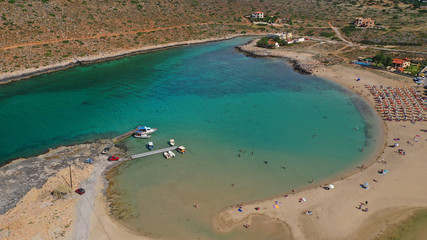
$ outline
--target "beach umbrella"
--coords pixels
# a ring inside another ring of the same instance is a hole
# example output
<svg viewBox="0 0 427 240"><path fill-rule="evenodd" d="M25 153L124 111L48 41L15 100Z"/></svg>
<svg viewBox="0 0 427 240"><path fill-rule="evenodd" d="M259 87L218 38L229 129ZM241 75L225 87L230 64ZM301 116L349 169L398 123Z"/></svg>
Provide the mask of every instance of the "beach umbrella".
<svg viewBox="0 0 427 240"><path fill-rule="evenodd" d="M329 184L328 187L330 189L334 189L335 188L333 184Z"/></svg>
<svg viewBox="0 0 427 240"><path fill-rule="evenodd" d="M366 187L370 186L369 185L369 183L365 182L363 185Z"/></svg>

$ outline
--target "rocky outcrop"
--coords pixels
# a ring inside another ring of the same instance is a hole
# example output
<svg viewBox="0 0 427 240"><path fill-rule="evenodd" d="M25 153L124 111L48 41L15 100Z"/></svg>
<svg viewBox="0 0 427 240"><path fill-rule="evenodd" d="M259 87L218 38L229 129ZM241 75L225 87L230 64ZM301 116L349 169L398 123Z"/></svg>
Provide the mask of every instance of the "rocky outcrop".
<svg viewBox="0 0 427 240"><path fill-rule="evenodd" d="M238 46L235 48L239 51L244 53L249 56L254 57L267 57L284 58L293 66L294 70L302 74L306 74L308 75L313 74L314 70L320 63L316 61L311 57L302 57L298 59L294 52L289 52L283 49L269 49L257 47L256 42L260 39L256 39L249 42L245 45Z"/></svg>

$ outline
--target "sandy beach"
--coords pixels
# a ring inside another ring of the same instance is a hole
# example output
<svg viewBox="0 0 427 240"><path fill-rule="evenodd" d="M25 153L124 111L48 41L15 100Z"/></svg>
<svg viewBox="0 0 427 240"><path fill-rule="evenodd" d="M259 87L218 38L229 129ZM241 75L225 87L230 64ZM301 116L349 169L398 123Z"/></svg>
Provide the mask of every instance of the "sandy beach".
<svg viewBox="0 0 427 240"><path fill-rule="evenodd" d="M226 232L236 228L250 227L253 216L264 216L272 220L286 223L294 239L372 239L384 232L387 227L408 217L414 210L427 207L427 189L421 184L427 180L427 176L424 172L427 167L425 157L427 146L427 131L427 121L413 123L407 122L383 122L386 133L384 147L377 158L367 160L363 168L356 169L351 173L344 173L342 178L322 183L314 181L313 186L293 192L282 194L274 198L252 203L244 203L239 212L237 206L225 208L213 221L213 227L219 231ZM31 190L16 206L0 217L0 239L26 239L34 237L36 229L45 229L43 239L148 239L151 237L129 230L109 216L109 204L105 196L108 186L105 176L107 170L115 165L106 162L82 168L78 182L90 193L80 197L73 193L73 197L53 201L47 189L51 188L50 181L58 181L67 169L62 170L48 180L41 189ZM359 94L374 107L374 100L365 85L404 86L414 86L410 78L347 64L328 66L324 66L313 58L314 54L309 52L281 51L268 50L268 53L260 51L258 56L286 57L306 71L338 83ZM30 73L17 73L12 76L0 76L0 82L7 82ZM406 155L397 154L397 149L387 146L399 142L399 147L406 151ZM105 54L105 58L121 56L128 53ZM31 206L43 206L46 201L50 207L32 209ZM333 184L335 188L327 191L324 184ZM102 162L106 156L99 154L94 157ZM360 185L366 182L370 184L368 189L363 189ZM68 213L61 213L61 217L56 217L59 208ZM383 168L389 172L384 175L378 173ZM22 228L27 224L31 224L35 229ZM50 216L38 215L37 209ZM34 220L28 221L28 215L35 215ZM64 226L59 229L51 229L51 226ZM306 202L300 202L299 198L304 198ZM148 51L150 48L136 51ZM368 200L368 204L359 206ZM400 141L393 141L397 137ZM310 211L311 215L305 214Z"/></svg>
<svg viewBox="0 0 427 240"><path fill-rule="evenodd" d="M364 167L357 170L351 175L326 184L333 184L336 188L329 190L325 189L325 184L313 183L313 188L287 193L279 197L257 203L243 204L242 212L238 211L238 206L231 207L220 213L214 221L214 226L221 231L229 231L234 228L250 225L252 216L263 215L286 223L290 228L294 239L372 239L382 233L388 226L403 220L412 214L413 210L427 207L427 190L422 183L427 180L424 170L427 166L425 159L427 133L423 130L427 129L426 121L413 124L409 122L383 122L386 130L385 148L376 159L368 159ZM315 63L309 54L302 55L295 52L280 51L273 54L274 57L284 57L317 67L311 68L315 75L332 80L343 85L367 99L370 104L374 107L374 100L365 85L380 85L397 87L414 86L411 79L389 73L365 69L357 66L345 65L338 65L325 67ZM401 148L406 150L406 155L397 154L397 149L388 146L397 142ZM369 189L363 189L360 184L369 183ZM378 172L383 169L389 170L387 174L383 175ZM303 198L307 201L302 202L299 198ZM367 205L358 206L368 201ZM420 135L420 139L416 139L416 135ZM274 204L280 207L275 209Z"/></svg>

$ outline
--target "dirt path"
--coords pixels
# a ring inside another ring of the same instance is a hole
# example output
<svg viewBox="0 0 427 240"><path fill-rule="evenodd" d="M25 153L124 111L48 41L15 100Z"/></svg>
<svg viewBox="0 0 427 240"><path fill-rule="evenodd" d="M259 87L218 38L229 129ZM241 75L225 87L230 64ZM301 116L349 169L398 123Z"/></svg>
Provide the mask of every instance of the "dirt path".
<svg viewBox="0 0 427 240"><path fill-rule="evenodd" d="M88 179L80 185L86 190L86 193L81 197L77 203L76 208L76 216L74 224L73 235L73 239L86 240L90 238L91 222L91 217L93 216L97 219L97 215L94 212L94 204L96 195L101 193L96 192L98 181L102 181L102 176L106 169L117 163L107 161L107 155L98 155L95 159L94 169L92 173ZM104 233L108 236L106 232Z"/></svg>
<svg viewBox="0 0 427 240"><path fill-rule="evenodd" d="M353 43L343 38L342 34L340 33L339 29L333 26L330 21L328 23L330 27L337 35L342 41L346 43L350 46L357 46L361 48L371 48L376 50L380 50L396 52L402 52L419 53L426 54L427 56L427 53L419 51L412 51L397 49L393 49L383 48L379 47L362 45ZM342 49L338 50L341 51Z"/></svg>
<svg viewBox="0 0 427 240"><path fill-rule="evenodd" d="M332 26L331 22L329 21L328 23L330 27L337 35L340 39L351 46L355 46L357 45L343 38L342 34L340 32L337 27Z"/></svg>

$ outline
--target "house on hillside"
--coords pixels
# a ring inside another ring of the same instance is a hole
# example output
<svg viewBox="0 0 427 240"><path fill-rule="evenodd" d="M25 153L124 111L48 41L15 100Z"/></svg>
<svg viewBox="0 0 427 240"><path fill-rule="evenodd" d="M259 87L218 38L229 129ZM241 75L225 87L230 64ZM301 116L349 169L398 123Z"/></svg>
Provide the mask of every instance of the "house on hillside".
<svg viewBox="0 0 427 240"><path fill-rule="evenodd" d="M282 40L287 40L292 39L292 33L290 32L284 32L282 33L268 34L268 37L271 38L279 37Z"/></svg>
<svg viewBox="0 0 427 240"><path fill-rule="evenodd" d="M408 58L401 59L395 58L392 60L393 66L393 67L401 72L403 72L405 68L409 67L411 64L410 59Z"/></svg>
<svg viewBox="0 0 427 240"><path fill-rule="evenodd" d="M264 18L264 12L258 11L253 13L252 14L252 18Z"/></svg>
<svg viewBox="0 0 427 240"><path fill-rule="evenodd" d="M375 24L374 25L374 20L373 20L370 18L365 18L359 17L355 19L354 24L356 27L360 27L373 28Z"/></svg>

